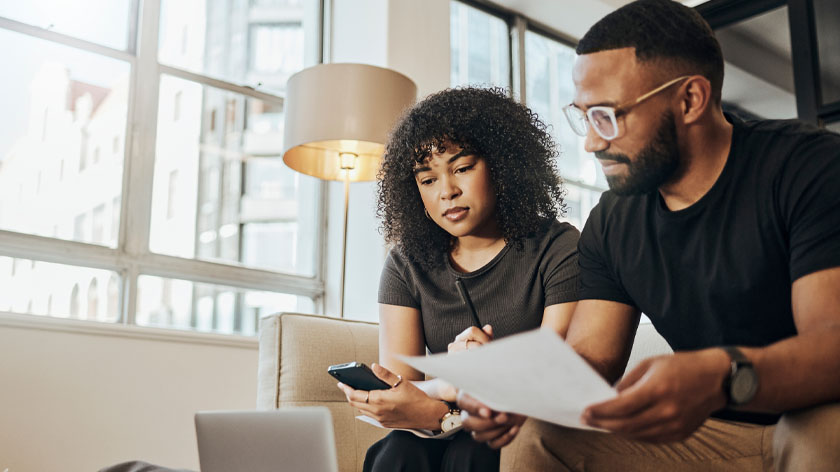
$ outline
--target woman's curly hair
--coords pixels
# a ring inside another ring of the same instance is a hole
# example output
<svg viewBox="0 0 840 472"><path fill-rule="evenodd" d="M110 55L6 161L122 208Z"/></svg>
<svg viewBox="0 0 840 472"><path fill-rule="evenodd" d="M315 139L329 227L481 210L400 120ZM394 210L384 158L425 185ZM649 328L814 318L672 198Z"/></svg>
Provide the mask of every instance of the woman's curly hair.
<svg viewBox="0 0 840 472"><path fill-rule="evenodd" d="M496 216L505 241L521 249L523 239L543 230L564 211L562 186L554 161L558 154L556 144L547 131L547 127L534 112L508 97L505 89L465 87L445 90L431 95L408 110L391 132L379 173L377 211L386 242L395 245L404 255L428 269L445 261L443 255L449 252L455 240L452 236L427 217L415 179L414 168L430 157L433 151L444 152L447 145L464 148L486 160L497 199Z"/></svg>

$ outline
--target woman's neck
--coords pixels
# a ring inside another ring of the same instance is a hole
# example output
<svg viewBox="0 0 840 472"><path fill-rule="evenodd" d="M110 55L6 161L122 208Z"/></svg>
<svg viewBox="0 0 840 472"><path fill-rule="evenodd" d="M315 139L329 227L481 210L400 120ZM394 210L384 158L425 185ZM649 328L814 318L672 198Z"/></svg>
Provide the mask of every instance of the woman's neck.
<svg viewBox="0 0 840 472"><path fill-rule="evenodd" d="M503 237L501 235L494 237L488 237L468 236L457 238L453 248L450 252L450 259L453 265L457 270L465 272L472 272L481 268L495 258L505 246L505 242Z"/></svg>

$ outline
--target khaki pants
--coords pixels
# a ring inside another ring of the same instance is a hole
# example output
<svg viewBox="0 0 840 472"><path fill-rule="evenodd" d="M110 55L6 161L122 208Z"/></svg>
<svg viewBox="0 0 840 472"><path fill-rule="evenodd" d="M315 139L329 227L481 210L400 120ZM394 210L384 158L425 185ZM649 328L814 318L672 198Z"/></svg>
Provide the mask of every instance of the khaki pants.
<svg viewBox="0 0 840 472"><path fill-rule="evenodd" d="M707 420L694 434L684 441L664 444L654 444L629 440L613 434L567 428L532 419L527 420L515 440L501 451L501 471L651 471L673 472L694 471L835 471L840 470L840 404L832 404L792 413L785 414L777 425L766 426L712 419Z"/></svg>

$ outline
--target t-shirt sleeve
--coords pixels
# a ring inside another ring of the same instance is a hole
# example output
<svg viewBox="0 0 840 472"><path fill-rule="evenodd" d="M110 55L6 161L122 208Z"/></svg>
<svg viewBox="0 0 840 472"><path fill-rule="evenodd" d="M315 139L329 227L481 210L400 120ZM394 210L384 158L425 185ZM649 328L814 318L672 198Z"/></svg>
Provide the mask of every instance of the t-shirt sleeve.
<svg viewBox="0 0 840 472"><path fill-rule="evenodd" d="M564 230L553 238L546 252L547 261L546 274L544 279L545 307L557 304L577 301L579 298L578 294L579 282L579 270L577 252L577 241L579 237L579 231L571 225L564 225Z"/></svg>
<svg viewBox="0 0 840 472"><path fill-rule="evenodd" d="M601 200L592 211L586 222L578 244L578 258L580 270L580 281L579 296L581 300L588 299L607 300L635 306L635 304L617 280L614 271L610 266L610 261L605 250L605 230L604 215L605 197L602 196Z"/></svg>
<svg viewBox="0 0 840 472"><path fill-rule="evenodd" d="M405 275L406 266L404 262L394 249L391 249L387 256L381 273L378 294L378 303L410 307L419 309L420 305L411 288L411 284L407 279Z"/></svg>
<svg viewBox="0 0 840 472"><path fill-rule="evenodd" d="M790 253L790 277L792 282L803 276L821 270L840 266L840 135L826 132L808 140L791 157L781 176L779 191L781 211L787 223Z"/></svg>

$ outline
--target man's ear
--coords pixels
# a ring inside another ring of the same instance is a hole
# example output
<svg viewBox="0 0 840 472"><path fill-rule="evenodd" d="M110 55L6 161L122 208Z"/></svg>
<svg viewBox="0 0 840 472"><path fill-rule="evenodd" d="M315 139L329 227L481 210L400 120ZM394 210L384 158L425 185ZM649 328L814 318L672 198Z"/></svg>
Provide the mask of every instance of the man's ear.
<svg viewBox="0 0 840 472"><path fill-rule="evenodd" d="M713 101L711 83L707 78L699 75L695 75L688 78L682 85L679 90L680 104L680 110L683 123L687 125L692 124L700 119L712 105Z"/></svg>

